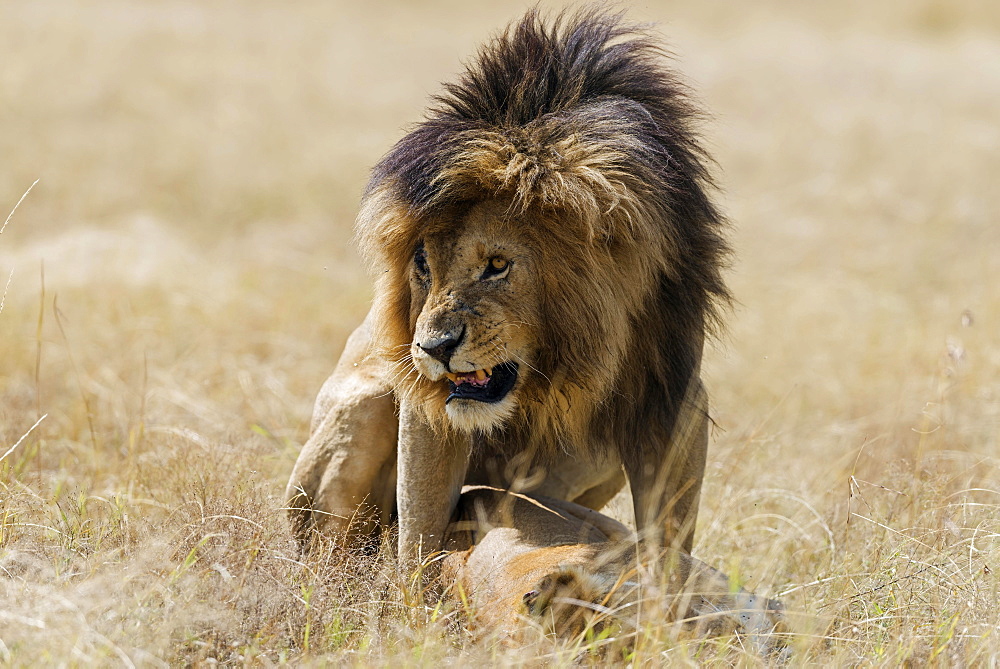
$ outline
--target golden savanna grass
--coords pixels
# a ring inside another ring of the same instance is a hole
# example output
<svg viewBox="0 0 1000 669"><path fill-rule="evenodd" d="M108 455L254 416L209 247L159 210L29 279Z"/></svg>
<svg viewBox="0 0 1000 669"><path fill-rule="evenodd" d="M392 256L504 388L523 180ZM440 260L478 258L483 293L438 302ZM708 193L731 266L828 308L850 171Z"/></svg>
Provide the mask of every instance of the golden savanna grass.
<svg viewBox="0 0 1000 669"><path fill-rule="evenodd" d="M331 545L300 561L281 510L283 485L306 434L312 399L370 300L370 284L348 239L367 170L419 115L429 94L458 71L477 44L526 8L495 3L335 3L49 2L3 3L0 134L0 221L38 178L0 238L0 627L0 665L316 664L439 663L758 662L732 641L676 640L667 628L645 627L611 657L591 650L609 640L538 644L509 652L469 640L447 610L424 609L389 576L383 561L350 557ZM797 613L794 664L997 663L1000 552L1000 122L1000 6L980 0L808 3L774 0L749 9L729 3L643 2L630 16L657 22L712 117L705 128L732 221L737 261L727 277L738 301L725 338L707 351L706 374L716 420L694 554Z"/></svg>

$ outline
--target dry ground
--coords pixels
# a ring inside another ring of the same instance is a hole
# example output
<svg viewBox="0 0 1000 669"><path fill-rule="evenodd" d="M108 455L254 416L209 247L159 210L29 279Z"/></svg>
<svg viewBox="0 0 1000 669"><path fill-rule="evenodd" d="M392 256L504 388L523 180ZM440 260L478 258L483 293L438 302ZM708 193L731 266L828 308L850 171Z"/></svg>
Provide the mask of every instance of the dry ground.
<svg viewBox="0 0 1000 669"><path fill-rule="evenodd" d="M299 564L283 522L281 490L306 433L311 400L369 299L369 286L348 239L365 172L481 40L524 8L443 0L426 4L298 3L95 0L88 3L0 1L0 210L7 214L34 179L40 179L0 237L0 427L0 665L335 664L607 661L576 646L545 645L505 653L449 630L444 613L422 610L369 576L379 565L323 552ZM999 658L1000 496L1000 8L992 1L909 0L736 4L643 2L633 16L658 23L714 117L705 130L718 161L738 259L729 276L739 302L726 337L708 352L708 374L717 419L695 553L805 615L793 663L898 665L902 662L995 665ZM755 662L732 642L692 643L649 628L621 658L639 663Z"/></svg>

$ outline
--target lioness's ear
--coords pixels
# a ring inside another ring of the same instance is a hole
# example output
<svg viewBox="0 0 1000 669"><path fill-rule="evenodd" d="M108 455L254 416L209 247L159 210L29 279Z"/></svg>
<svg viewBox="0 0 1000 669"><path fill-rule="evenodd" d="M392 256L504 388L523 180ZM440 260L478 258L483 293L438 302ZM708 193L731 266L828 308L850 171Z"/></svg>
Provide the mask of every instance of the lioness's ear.
<svg viewBox="0 0 1000 669"><path fill-rule="evenodd" d="M535 603L540 592L536 589L537 590L531 590L525 593L522 597L522 601L526 608L529 613L534 613L533 608L534 610Z"/></svg>
<svg viewBox="0 0 1000 669"><path fill-rule="evenodd" d="M557 569L544 576L533 589L522 596L522 601L530 615L539 616L545 613L557 597L586 601L590 601L594 594L594 590L591 578L575 565L560 565Z"/></svg>

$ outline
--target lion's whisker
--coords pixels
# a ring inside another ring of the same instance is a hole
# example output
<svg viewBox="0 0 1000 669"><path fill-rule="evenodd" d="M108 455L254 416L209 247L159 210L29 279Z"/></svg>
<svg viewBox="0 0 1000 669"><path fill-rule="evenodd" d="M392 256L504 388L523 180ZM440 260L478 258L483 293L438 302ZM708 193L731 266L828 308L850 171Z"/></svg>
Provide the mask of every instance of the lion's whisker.
<svg viewBox="0 0 1000 669"><path fill-rule="evenodd" d="M535 372L544 378L551 384L552 382L550 378L540 370L528 362L518 354L510 350L504 342L499 342L505 355L509 355Z"/></svg>
<svg viewBox="0 0 1000 669"><path fill-rule="evenodd" d="M514 320L504 319L500 321L499 325L512 325L518 327L524 326L527 327L534 327L534 325L525 321L519 320Z"/></svg>

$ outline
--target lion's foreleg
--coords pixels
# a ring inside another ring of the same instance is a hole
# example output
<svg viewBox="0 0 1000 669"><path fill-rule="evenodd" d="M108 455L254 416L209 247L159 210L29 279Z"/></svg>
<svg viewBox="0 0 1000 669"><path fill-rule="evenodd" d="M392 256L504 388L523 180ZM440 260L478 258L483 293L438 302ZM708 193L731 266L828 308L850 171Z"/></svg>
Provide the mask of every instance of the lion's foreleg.
<svg viewBox="0 0 1000 669"><path fill-rule="evenodd" d="M289 514L295 533L304 549L308 547L313 530L340 537L349 546L360 547L372 542L388 522L393 507L396 443L394 404L392 397L357 398L339 401L331 406L327 416L303 447L289 480L286 492Z"/></svg>
<svg viewBox="0 0 1000 669"><path fill-rule="evenodd" d="M400 405L397 493L399 528L399 556L401 567L411 568L419 564L423 558L442 548L444 536L457 503L468 467L470 446L468 437L452 434L438 434L427 423L421 411L404 402Z"/></svg>
<svg viewBox="0 0 1000 669"><path fill-rule="evenodd" d="M335 371L323 386L316 403L310 437L299 454L286 489L289 517L302 548L309 548L313 530L340 536L349 546L370 545L389 521L394 506L397 429L394 398L386 381L384 362L370 354L371 333L370 317L350 335Z"/></svg>
<svg viewBox="0 0 1000 669"><path fill-rule="evenodd" d="M631 486L636 523L641 541L652 553L652 558L665 547L690 552L692 547L700 494L706 461L709 419L708 414L708 397L700 380L696 377L691 381L666 447L650 448L647 453L663 453L662 457L648 459L639 463L626 463L626 472Z"/></svg>

